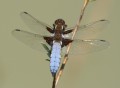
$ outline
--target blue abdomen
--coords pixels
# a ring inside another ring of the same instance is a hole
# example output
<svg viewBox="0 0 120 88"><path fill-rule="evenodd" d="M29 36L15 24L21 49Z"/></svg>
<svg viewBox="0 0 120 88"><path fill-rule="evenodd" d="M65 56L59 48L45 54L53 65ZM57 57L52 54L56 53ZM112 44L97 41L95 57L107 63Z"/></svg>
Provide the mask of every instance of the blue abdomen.
<svg viewBox="0 0 120 88"><path fill-rule="evenodd" d="M52 48L50 59L50 70L53 76L56 74L59 68L61 55L61 44L58 42L54 42Z"/></svg>

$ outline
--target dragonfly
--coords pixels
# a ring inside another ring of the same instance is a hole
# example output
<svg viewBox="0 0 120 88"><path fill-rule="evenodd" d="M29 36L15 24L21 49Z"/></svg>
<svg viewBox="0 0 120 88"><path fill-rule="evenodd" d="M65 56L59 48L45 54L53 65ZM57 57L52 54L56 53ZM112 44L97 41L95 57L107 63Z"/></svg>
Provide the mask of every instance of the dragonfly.
<svg viewBox="0 0 120 88"><path fill-rule="evenodd" d="M55 77L56 73L57 73L60 66L62 56L66 54L67 51L66 50L69 43L73 44L71 46L71 48L69 54L74 55L85 54L87 53L99 51L104 49L108 47L109 46L109 42L105 40L99 39L94 39L93 37L94 35L98 35L106 26L109 22L109 21L104 19L92 22L85 25L83 25L79 26L75 36L74 39L71 39L72 34L74 29L74 27L67 28L67 26L64 20L62 19L56 19L52 27L47 24L38 20L27 12L23 12L19 14L23 20L28 26L31 30L35 32L35 33L30 32L19 29L16 29L12 31L12 35L19 40L25 44L31 47L32 48L40 51L40 53L45 53L46 57L47 55L49 59L47 59L50 63L50 71L53 77Z"/></svg>

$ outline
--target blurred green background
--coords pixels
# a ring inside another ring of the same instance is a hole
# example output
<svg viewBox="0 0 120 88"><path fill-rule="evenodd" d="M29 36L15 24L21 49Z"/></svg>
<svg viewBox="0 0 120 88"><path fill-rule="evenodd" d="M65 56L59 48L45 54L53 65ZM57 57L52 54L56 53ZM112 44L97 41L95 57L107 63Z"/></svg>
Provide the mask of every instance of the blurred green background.
<svg viewBox="0 0 120 88"><path fill-rule="evenodd" d="M11 34L12 30L17 28L28 31L31 31L24 23L21 19L19 15L21 11L26 11L31 14L39 20L40 20L50 25L52 25L54 21L58 18L62 18L66 21L66 25L67 23L69 28L75 25L79 16L80 10L83 4L83 0L0 0L0 88L51 88L52 80L51 74L49 70L49 62L45 61L46 57L38 51L36 51L28 47L14 38ZM83 55L73 56L75 57L70 57L63 74L58 84L57 88L120 88L120 38L119 40L120 30L119 22L120 20L120 9L119 11L120 5L119 6L120 0L96 0L95 2L89 3L89 4L85 12L85 14L81 24L85 24L104 18L110 20L110 23L103 33L99 37L99 39L104 39L109 41L110 42L110 46L109 48L105 50L100 52Z"/></svg>

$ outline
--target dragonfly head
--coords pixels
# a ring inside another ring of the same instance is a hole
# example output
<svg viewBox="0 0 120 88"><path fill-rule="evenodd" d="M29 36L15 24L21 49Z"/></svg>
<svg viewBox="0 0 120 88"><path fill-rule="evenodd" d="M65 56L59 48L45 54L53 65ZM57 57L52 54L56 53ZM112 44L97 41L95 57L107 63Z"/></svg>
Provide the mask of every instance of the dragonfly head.
<svg viewBox="0 0 120 88"><path fill-rule="evenodd" d="M58 27L61 29L64 29L68 26L64 23L66 22L62 19L59 19L55 20L55 21L53 25L55 28Z"/></svg>

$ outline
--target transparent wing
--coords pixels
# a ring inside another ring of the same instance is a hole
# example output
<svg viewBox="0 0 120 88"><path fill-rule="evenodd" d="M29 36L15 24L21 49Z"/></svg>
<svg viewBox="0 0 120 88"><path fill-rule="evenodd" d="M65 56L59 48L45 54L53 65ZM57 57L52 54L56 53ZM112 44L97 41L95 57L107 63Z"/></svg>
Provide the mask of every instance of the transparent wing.
<svg viewBox="0 0 120 88"><path fill-rule="evenodd" d="M50 47L43 38L44 37L38 34L35 34L25 31L17 29L15 30L13 30L12 33L13 36L25 44L29 46L34 49L44 52L46 52L47 53L50 48Z"/></svg>
<svg viewBox="0 0 120 88"><path fill-rule="evenodd" d="M109 46L109 42L108 42L104 40L92 39L94 40L83 40L77 39L79 40L74 40L72 43L69 54L74 55L78 54L76 55L83 54L99 51L102 50L108 47ZM65 51L66 50L62 51L65 52Z"/></svg>
<svg viewBox="0 0 120 88"><path fill-rule="evenodd" d="M90 23L86 25L81 25L83 26L78 27L78 29L75 35L74 39L91 39L96 37L96 35L97 37L99 33L100 34L103 29L104 31L104 29L107 25L109 22L110 21L106 20L102 19L103 20L100 20ZM67 35L70 37L72 36L72 33Z"/></svg>
<svg viewBox="0 0 120 88"><path fill-rule="evenodd" d="M31 15L30 14L26 12L22 12L20 15L21 17L24 21L29 27L29 28L39 34L49 36L50 34L47 30L46 28L49 27L47 28L54 29L52 27L40 21L39 21Z"/></svg>

